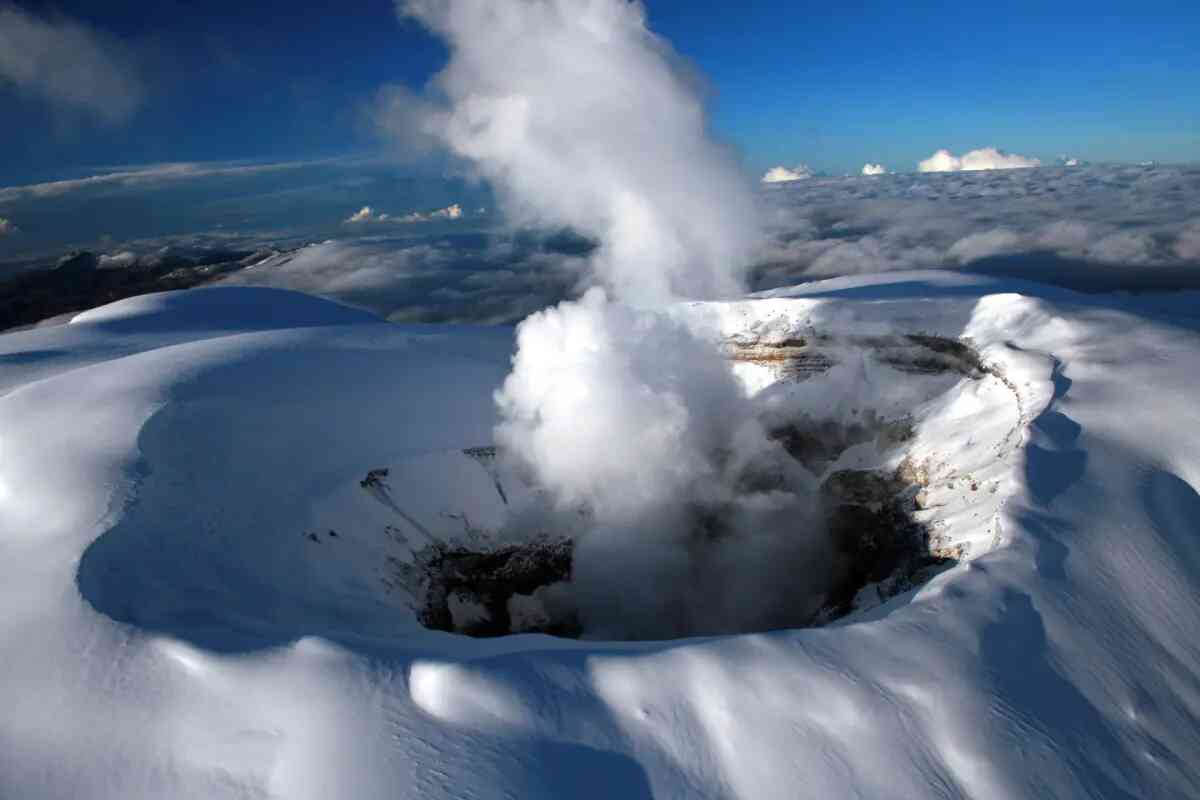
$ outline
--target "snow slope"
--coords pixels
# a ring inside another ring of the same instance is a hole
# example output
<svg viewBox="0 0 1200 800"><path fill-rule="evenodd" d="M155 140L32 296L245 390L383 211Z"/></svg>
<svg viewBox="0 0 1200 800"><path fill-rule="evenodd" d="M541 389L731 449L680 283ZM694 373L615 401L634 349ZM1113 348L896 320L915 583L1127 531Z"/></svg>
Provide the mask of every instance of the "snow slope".
<svg viewBox="0 0 1200 800"><path fill-rule="evenodd" d="M0 335L0 752L0 797L745 797L1184 797L1200 795L1200 415L1200 342L1194 318L1138 310L1131 300L934 272L829 280L734 303L688 306L721 336L775 336L806 329L865 335L931 334L970 338L1000 381L953 385L926 409L913 448L932 465L930 519L965 558L921 588L826 628L639 644L559 640L534 634L479 641L419 628L388 571L426 536L453 537L461 527L495 528L506 511L487 465L461 451L491 442L492 392L508 371L511 329L387 325L363 313L291 292L237 287L143 296L84 313L67 325ZM367 470L385 467L387 485L360 486Z"/></svg>

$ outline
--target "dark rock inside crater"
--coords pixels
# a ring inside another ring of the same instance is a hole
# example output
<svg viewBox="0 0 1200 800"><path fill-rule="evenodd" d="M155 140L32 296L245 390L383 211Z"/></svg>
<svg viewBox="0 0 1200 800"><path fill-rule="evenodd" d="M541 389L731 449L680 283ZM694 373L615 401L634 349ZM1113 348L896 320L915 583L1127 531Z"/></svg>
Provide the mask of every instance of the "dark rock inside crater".
<svg viewBox="0 0 1200 800"><path fill-rule="evenodd" d="M418 617L425 627L479 637L490 637L521 633L540 633L575 638L584 632L571 599L573 541L563 539L497 546L432 545L418 555L415 573L419 576ZM903 468L892 472L868 470L844 470L832 473L822 485L820 499L836 559L836 578L811 624L822 625L854 611L865 587L876 593L870 598L878 603L921 584L953 561L929 554L928 531L912 517L913 497L919 487Z"/></svg>
<svg viewBox="0 0 1200 800"><path fill-rule="evenodd" d="M581 634L578 620L567 602L554 603L554 587L570 581L573 543L569 539L505 545L490 549L472 550L462 546L434 545L420 555L418 563L425 595L418 613L421 623L431 629L457 632L476 637L486 637L535 632L574 638Z"/></svg>
<svg viewBox="0 0 1200 800"><path fill-rule="evenodd" d="M574 638L584 633L570 595L574 542L564 539L502 545L432 545L420 553L409 574L416 576L415 597L421 622L430 628L481 637L537 632ZM832 581L810 625L823 625L862 608L875 606L928 580L955 560L930 553L930 533L917 518L920 491L928 481L924 469L906 459L895 470L838 470L826 475L815 498L834 554ZM833 337L814 334L772 343L755 341L731 343L731 359L771 365L782 380L803 381L825 372L849 351L869 353L880 362L901 372L920 375L958 374L974 381L987 372L977 353L965 342L935 336ZM894 452L915 436L911 418L885 419L868 408L840 420L801 418L775 425L768 434L813 475L822 475L849 448L872 441L880 453ZM723 532L730 528L720 509L698 509L692 537L697 548L716 541L730 544ZM788 490L769 476L746 474L739 488L747 492ZM496 455L493 448L474 448L466 453L488 467ZM496 475L501 498L508 502Z"/></svg>

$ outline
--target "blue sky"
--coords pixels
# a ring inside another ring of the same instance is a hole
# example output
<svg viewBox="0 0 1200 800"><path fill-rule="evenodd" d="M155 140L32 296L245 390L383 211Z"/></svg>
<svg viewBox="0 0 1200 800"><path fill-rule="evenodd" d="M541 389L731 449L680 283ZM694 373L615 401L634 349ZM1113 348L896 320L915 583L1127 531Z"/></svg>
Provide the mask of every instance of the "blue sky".
<svg viewBox="0 0 1200 800"><path fill-rule="evenodd" d="M848 171L871 159L905 170L940 146L956 151L991 145L1048 160L1063 152L1090 160L1135 161L1146 159L1196 161L1200 155L1200 3L848 3L837 9L786 10L791 4L759 1L740 5L736 20L663 13L659 27L711 74L721 94L716 121L758 164L800 159L827 171Z"/></svg>
<svg viewBox="0 0 1200 800"><path fill-rule="evenodd" d="M714 88L714 128L739 148L751 169L802 162L829 172L853 171L869 160L906 170L941 146L956 152L989 145L1045 159L1064 153L1093 160L1200 161L1200 5L1193 2L947 4L847 3L832 7L771 0L751 0L722 7L679 0L648 0L650 24L697 64ZM335 4L292 2L109 2L22 3L18 7L41 20L85 22L137 77L139 96L133 112L117 120L101 119L0 79L0 114L21 124L0 126L0 185L76 176L93 167L175 161L295 159L368 152L380 147L362 112L380 85L394 81L418 88L445 59L441 46L411 23L400 23L389 0Z"/></svg>

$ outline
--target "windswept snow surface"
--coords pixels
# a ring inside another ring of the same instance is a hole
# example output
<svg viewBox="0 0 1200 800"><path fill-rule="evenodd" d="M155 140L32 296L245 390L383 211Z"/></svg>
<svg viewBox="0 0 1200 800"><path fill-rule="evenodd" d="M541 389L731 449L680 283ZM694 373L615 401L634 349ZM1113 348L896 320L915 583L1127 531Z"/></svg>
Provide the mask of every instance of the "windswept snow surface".
<svg viewBox="0 0 1200 800"><path fill-rule="evenodd" d="M799 330L874 336L921 334L970 338L996 381L963 381L922 409L914 446L931 467L928 518L949 545L968 544L958 565L916 590L825 628L634 644L560 640L534 634L481 641L421 629L387 572L422 540L497 524L518 497L499 497L497 472L461 450L491 443L493 392L509 369L511 329L389 325L361 312L286 291L235 287L140 297L78 315L70 325L0 335L0 797L180 798L939 797L1194 797L1200 794L1200 345L1196 318L1138 311L1131 300L944 273L895 273L820 282L732 303L680 307L723 339L784 337ZM850 388L884 376L864 362ZM765 390L763 375L745 375L747 390ZM388 466L387 480L363 481L368 470Z"/></svg>

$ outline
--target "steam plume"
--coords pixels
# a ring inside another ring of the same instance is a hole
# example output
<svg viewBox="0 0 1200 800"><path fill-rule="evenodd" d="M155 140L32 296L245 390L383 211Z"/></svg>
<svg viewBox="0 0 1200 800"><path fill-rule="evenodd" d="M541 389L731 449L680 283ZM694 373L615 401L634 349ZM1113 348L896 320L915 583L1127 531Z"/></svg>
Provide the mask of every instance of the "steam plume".
<svg viewBox="0 0 1200 800"><path fill-rule="evenodd" d="M506 213L520 223L569 226L602 242L594 264L599 279L623 301L654 305L674 296L708 297L732 294L740 288L740 271L757 237L751 190L731 155L707 136L704 100L698 80L669 45L648 29L642 4L613 0L518 0L502 3L432 0L411 0L400 7L446 40L452 59L434 83L446 102L425 116L424 126L453 152L469 161L499 192Z"/></svg>
<svg viewBox="0 0 1200 800"><path fill-rule="evenodd" d="M585 626L592 635L655 636L742 629L782 618L768 598L780 584L770 578L784 565L819 557L823 545L794 535L795 523L806 518L794 492L776 490L803 483L755 418L750 401L711 336L674 301L734 294L758 236L749 182L726 151L708 137L701 85L667 43L648 30L641 3L618 0L508 0L502 4L464 0L411 0L400 7L447 41L451 60L433 83L442 100L425 117L424 128L493 185L508 215L525 224L568 226L600 242L590 264L600 285L578 300L536 313L520 324L513 370L496 398L502 419L495 436L509 456L521 460L562 507L586 507L595 525L577 545L573 583ZM740 489L748 472L765 468L777 477L772 490L755 493ZM796 571L788 568L786 595L795 600ZM789 519L789 537L773 537L780 517ZM788 606L792 617L807 600Z"/></svg>

